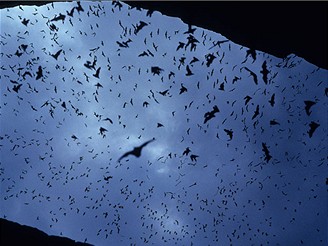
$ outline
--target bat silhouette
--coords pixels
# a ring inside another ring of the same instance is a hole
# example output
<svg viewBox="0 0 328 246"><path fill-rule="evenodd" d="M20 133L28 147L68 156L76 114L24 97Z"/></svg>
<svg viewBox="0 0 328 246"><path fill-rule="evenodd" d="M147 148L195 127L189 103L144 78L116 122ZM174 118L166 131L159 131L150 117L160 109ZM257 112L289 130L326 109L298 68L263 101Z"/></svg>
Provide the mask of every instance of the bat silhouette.
<svg viewBox="0 0 328 246"><path fill-rule="evenodd" d="M102 127L100 127L99 130L100 135L104 136L102 137L105 138L106 134L105 136L105 132L109 131L108 130Z"/></svg>
<svg viewBox="0 0 328 246"><path fill-rule="evenodd" d="M51 21L57 21L62 20L64 22L66 16L60 13L59 16L53 18Z"/></svg>
<svg viewBox="0 0 328 246"><path fill-rule="evenodd" d="M262 143L262 151L263 151L265 155L265 159L268 163L272 157L270 154L268 149L265 143Z"/></svg>
<svg viewBox="0 0 328 246"><path fill-rule="evenodd" d="M232 130L224 129L224 130L229 137L231 141L233 136L233 131Z"/></svg>
<svg viewBox="0 0 328 246"><path fill-rule="evenodd" d="M26 26L27 26L28 22L29 24L29 19L24 18L21 23Z"/></svg>
<svg viewBox="0 0 328 246"><path fill-rule="evenodd" d="M62 51L62 49L60 49L60 50L55 53L56 54L51 54L52 57L57 60Z"/></svg>
<svg viewBox="0 0 328 246"><path fill-rule="evenodd" d="M244 97L245 101L245 105L249 104L247 103L253 98L251 97L247 95L247 96Z"/></svg>
<svg viewBox="0 0 328 246"><path fill-rule="evenodd" d="M266 85L268 82L268 75L270 71L268 70L266 65L266 61L264 61L262 65L262 70L259 72L262 73L263 77L262 75L263 80L265 83Z"/></svg>
<svg viewBox="0 0 328 246"><path fill-rule="evenodd" d="M75 8L74 6L70 11L66 11L67 15L73 17L74 12Z"/></svg>
<svg viewBox="0 0 328 246"><path fill-rule="evenodd" d="M212 63L216 57L217 56L215 56L212 54L208 54L205 56L206 60L206 66L209 67Z"/></svg>
<svg viewBox="0 0 328 246"><path fill-rule="evenodd" d="M120 46L118 47L124 48L128 48L129 47L129 43L133 41L131 39L127 39L129 40L122 42L116 41L116 43Z"/></svg>
<svg viewBox="0 0 328 246"><path fill-rule="evenodd" d="M13 90L13 92L14 90L17 94L19 90L22 85L23 84L17 84L19 85L14 85Z"/></svg>
<svg viewBox="0 0 328 246"><path fill-rule="evenodd" d="M158 93L162 95L162 96L166 96L166 95L169 91L169 89L165 90Z"/></svg>
<svg viewBox="0 0 328 246"><path fill-rule="evenodd" d="M23 44L19 47L25 52L28 47L28 45Z"/></svg>
<svg viewBox="0 0 328 246"><path fill-rule="evenodd" d="M14 55L17 55L15 56L20 57L23 53L24 52L19 52L19 50L17 50Z"/></svg>
<svg viewBox="0 0 328 246"><path fill-rule="evenodd" d="M196 43L200 43L199 42L194 36L190 34L188 38L187 39L188 41L186 45L185 46L185 51L186 49L189 45L191 45L190 50L191 51L195 50L196 48Z"/></svg>
<svg viewBox="0 0 328 246"><path fill-rule="evenodd" d="M305 110L307 115L309 116L312 112L310 110L312 106L316 104L316 102L310 101L304 101L305 105Z"/></svg>
<svg viewBox="0 0 328 246"><path fill-rule="evenodd" d="M208 49L211 49L215 47L216 46L218 46L220 48L222 47L220 45L224 43L229 42L229 40L221 40L223 41L218 41L214 43L213 41L213 46L210 48Z"/></svg>
<svg viewBox="0 0 328 246"><path fill-rule="evenodd" d="M135 148L131 151L129 151L123 154L118 160L119 163L123 158L129 157L127 156L132 155L133 155L138 158L141 156L141 152L144 147L155 140L155 138L152 138L154 139L148 141L137 147L133 147Z"/></svg>
<svg viewBox="0 0 328 246"><path fill-rule="evenodd" d="M256 118L259 114L259 105L257 105L256 109L252 117L252 120Z"/></svg>
<svg viewBox="0 0 328 246"><path fill-rule="evenodd" d="M169 80L170 80L172 76L175 77L175 73L171 71L170 72L168 76Z"/></svg>
<svg viewBox="0 0 328 246"><path fill-rule="evenodd" d="M249 75L252 76L254 81L257 86L258 83L258 79L256 74L252 71L246 67L242 67L251 74Z"/></svg>
<svg viewBox="0 0 328 246"><path fill-rule="evenodd" d="M270 105L273 107L275 103L275 94L272 94L271 99L269 101Z"/></svg>
<svg viewBox="0 0 328 246"><path fill-rule="evenodd" d="M149 56L149 54L145 51L142 52L144 53L139 54L138 57L147 56Z"/></svg>
<svg viewBox="0 0 328 246"><path fill-rule="evenodd" d="M241 77L239 77L235 76L232 82L232 84L233 84L239 80L241 80Z"/></svg>
<svg viewBox="0 0 328 246"><path fill-rule="evenodd" d="M270 125L280 125L280 123L273 119L274 120L270 120Z"/></svg>
<svg viewBox="0 0 328 246"><path fill-rule="evenodd" d="M162 127L163 127L165 126L161 123L157 123L157 128Z"/></svg>
<svg viewBox="0 0 328 246"><path fill-rule="evenodd" d="M183 151L183 155L186 155L187 156L191 151L189 147L188 147Z"/></svg>
<svg viewBox="0 0 328 246"><path fill-rule="evenodd" d="M187 92L187 88L182 85L184 84L181 84L181 86L179 94L181 94Z"/></svg>
<svg viewBox="0 0 328 246"><path fill-rule="evenodd" d="M197 159L196 158L200 156L193 154L190 156L191 161L195 161L196 163Z"/></svg>
<svg viewBox="0 0 328 246"><path fill-rule="evenodd" d="M219 91L220 90L224 91L224 82L222 82L219 87Z"/></svg>
<svg viewBox="0 0 328 246"><path fill-rule="evenodd" d="M92 63L90 62L92 61L86 61L86 63L84 63L84 66L89 69L94 69L95 71L95 66L97 61L96 57Z"/></svg>
<svg viewBox="0 0 328 246"><path fill-rule="evenodd" d="M158 74L156 75L160 75L161 72L164 71L162 68L155 66L156 67L151 67L151 72L154 74L152 75Z"/></svg>
<svg viewBox="0 0 328 246"><path fill-rule="evenodd" d="M199 61L199 59L195 57L193 57L193 58L190 62L189 64L191 65L192 64L198 61Z"/></svg>
<svg viewBox="0 0 328 246"><path fill-rule="evenodd" d="M179 44L176 50L177 51L180 49L184 48L185 43L181 42L179 42Z"/></svg>
<svg viewBox="0 0 328 246"><path fill-rule="evenodd" d="M187 70L186 76L189 76L193 75L192 71L190 69L188 64L186 67L186 72Z"/></svg>
<svg viewBox="0 0 328 246"><path fill-rule="evenodd" d="M213 110L209 112L206 112L204 115L204 124L206 123L211 119L215 117L215 113L220 112L219 108L215 105L214 107L213 105Z"/></svg>
<svg viewBox="0 0 328 246"><path fill-rule="evenodd" d="M141 29L142 31L142 28L148 25L148 24L142 21L140 21L139 24L135 25L137 26L133 26L134 28L134 34L137 35L137 34Z"/></svg>
<svg viewBox="0 0 328 246"><path fill-rule="evenodd" d="M110 118L106 117L108 118L103 119L103 121L109 121L112 125L113 123L113 122Z"/></svg>
<svg viewBox="0 0 328 246"><path fill-rule="evenodd" d="M309 137L311 138L313 135L315 131L315 130L321 125L317 123L312 121L309 125L310 127L309 131L308 132Z"/></svg>
<svg viewBox="0 0 328 246"><path fill-rule="evenodd" d="M108 177L104 176L104 180L106 181L110 181L108 180L113 178L113 176L106 176Z"/></svg>
<svg viewBox="0 0 328 246"><path fill-rule="evenodd" d="M93 76L99 79L99 76L101 67L99 67L96 71L95 75L94 73Z"/></svg>
<svg viewBox="0 0 328 246"><path fill-rule="evenodd" d="M79 1L77 2L78 6L74 8L78 11L78 13L83 12L84 12L84 9L82 7L80 2Z"/></svg>
<svg viewBox="0 0 328 246"><path fill-rule="evenodd" d="M39 65L37 73L36 80L38 80L43 77L43 73L41 65L40 67Z"/></svg>
<svg viewBox="0 0 328 246"><path fill-rule="evenodd" d="M99 82L95 85L97 87L97 91L99 88L103 88L103 87Z"/></svg>

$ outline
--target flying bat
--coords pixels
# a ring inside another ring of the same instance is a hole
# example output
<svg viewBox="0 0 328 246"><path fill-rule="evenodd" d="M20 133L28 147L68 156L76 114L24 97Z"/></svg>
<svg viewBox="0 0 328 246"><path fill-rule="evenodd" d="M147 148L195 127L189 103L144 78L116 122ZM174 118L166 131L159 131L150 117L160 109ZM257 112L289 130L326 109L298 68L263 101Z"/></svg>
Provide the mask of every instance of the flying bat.
<svg viewBox="0 0 328 246"><path fill-rule="evenodd" d="M316 102L310 101L304 101L305 105L305 110L307 115L309 116L312 112L310 110L312 106L316 104Z"/></svg>
<svg viewBox="0 0 328 246"><path fill-rule="evenodd" d="M280 123L273 119L274 120L270 120L270 125L280 125Z"/></svg>
<svg viewBox="0 0 328 246"><path fill-rule="evenodd" d="M14 85L13 89L17 94L20 88L23 84L17 84L19 85Z"/></svg>
<svg viewBox="0 0 328 246"><path fill-rule="evenodd" d="M273 107L275 103L275 94L276 93L272 94L271 99L269 101L270 105Z"/></svg>
<svg viewBox="0 0 328 246"><path fill-rule="evenodd" d="M262 143L262 151L263 151L265 155L265 159L268 163L272 157L270 154L268 149L265 143Z"/></svg>
<svg viewBox="0 0 328 246"><path fill-rule="evenodd" d="M155 75L160 75L161 72L164 71L162 68L156 66L152 67L151 66L151 71L153 75L157 74Z"/></svg>
<svg viewBox="0 0 328 246"><path fill-rule="evenodd" d="M109 131L108 130L102 127L100 127L99 132L103 137L104 139L105 135L106 137L105 132Z"/></svg>
<svg viewBox="0 0 328 246"><path fill-rule="evenodd" d="M215 105L214 107L213 105L213 110L209 112L206 112L204 115L204 124L205 124L211 119L215 117L215 113L220 112L219 108Z"/></svg>
<svg viewBox="0 0 328 246"><path fill-rule="evenodd" d="M95 75L94 73L93 76L99 79L99 76L101 67L99 67L96 71Z"/></svg>
<svg viewBox="0 0 328 246"><path fill-rule="evenodd" d="M62 20L64 22L66 16L60 13L59 16L53 18L51 21L57 21Z"/></svg>
<svg viewBox="0 0 328 246"><path fill-rule="evenodd" d="M224 130L229 137L231 141L233 136L233 131L232 130L224 129Z"/></svg>
<svg viewBox="0 0 328 246"><path fill-rule="evenodd" d="M21 23L26 26L27 26L28 22L29 24L29 19L24 18Z"/></svg>
<svg viewBox="0 0 328 246"><path fill-rule="evenodd" d="M321 125L317 123L312 121L309 125L310 127L309 131L308 132L310 139L312 137L315 131L315 130Z"/></svg>
<svg viewBox="0 0 328 246"><path fill-rule="evenodd" d="M259 72L262 73L263 77L262 75L263 80L265 83L266 85L268 82L268 75L270 71L268 70L266 65L266 61L264 61L262 65L262 70Z"/></svg>
<svg viewBox="0 0 328 246"><path fill-rule="evenodd" d="M60 49L60 50L55 53L56 54L51 54L52 57L57 60L62 51L62 49Z"/></svg>
<svg viewBox="0 0 328 246"><path fill-rule="evenodd" d="M107 181L108 181L114 177L112 176L106 176L108 177L104 176L104 180Z"/></svg>
<svg viewBox="0 0 328 246"><path fill-rule="evenodd" d="M211 49L215 47L216 46L218 46L220 48L222 47L220 45L224 43L229 42L229 40L223 40L221 41L213 42L213 46L210 48L208 49Z"/></svg>
<svg viewBox="0 0 328 246"><path fill-rule="evenodd" d="M148 24L142 21L140 21L139 24L138 23L135 27L134 25L134 34L137 35L137 34L141 29L142 31L142 28L148 25Z"/></svg>
<svg viewBox="0 0 328 246"><path fill-rule="evenodd" d="M215 56L212 54L208 54L205 56L206 60L206 66L209 67L212 63L216 57L217 56Z"/></svg>
<svg viewBox="0 0 328 246"><path fill-rule="evenodd" d="M258 83L258 79L256 74L252 71L246 67L242 67L251 74L249 75L252 76L254 81L257 86Z"/></svg>
<svg viewBox="0 0 328 246"><path fill-rule="evenodd" d="M244 97L245 101L245 105L249 104L247 103L253 98L251 97L247 95L247 96Z"/></svg>
<svg viewBox="0 0 328 246"><path fill-rule="evenodd" d="M183 155L186 155L187 156L191 151L189 147L188 147L183 151Z"/></svg>
<svg viewBox="0 0 328 246"><path fill-rule="evenodd" d="M197 159L196 158L200 156L193 154L190 156L191 161L195 161L196 163Z"/></svg>
<svg viewBox="0 0 328 246"><path fill-rule="evenodd" d="M252 120L256 118L259 114L259 105L257 105L256 109L252 117Z"/></svg>
<svg viewBox="0 0 328 246"><path fill-rule="evenodd" d="M141 152L144 147L155 140L155 138L152 138L154 139L148 141L137 147L133 147L135 148L131 151L129 151L122 155L118 160L119 163L123 158L129 157L127 156L132 155L133 155L138 158L141 156Z"/></svg>
<svg viewBox="0 0 328 246"><path fill-rule="evenodd" d="M181 84L181 86L179 94L181 94L187 92L187 88L182 85L184 84Z"/></svg>
<svg viewBox="0 0 328 246"><path fill-rule="evenodd" d="M177 51L180 49L184 48L185 44L186 43L180 42L179 43L179 44L176 50Z"/></svg>
<svg viewBox="0 0 328 246"><path fill-rule="evenodd" d="M192 72L190 69L189 65L186 66L186 72L187 70L186 76L190 76L194 74Z"/></svg>
<svg viewBox="0 0 328 246"><path fill-rule="evenodd" d="M79 12L77 13L84 12L83 6L82 8L80 1L79 3L79 1L77 2L78 6L74 8Z"/></svg>
<svg viewBox="0 0 328 246"><path fill-rule="evenodd" d="M41 79L43 76L43 71L41 66L39 66L38 69L36 79L37 80Z"/></svg>

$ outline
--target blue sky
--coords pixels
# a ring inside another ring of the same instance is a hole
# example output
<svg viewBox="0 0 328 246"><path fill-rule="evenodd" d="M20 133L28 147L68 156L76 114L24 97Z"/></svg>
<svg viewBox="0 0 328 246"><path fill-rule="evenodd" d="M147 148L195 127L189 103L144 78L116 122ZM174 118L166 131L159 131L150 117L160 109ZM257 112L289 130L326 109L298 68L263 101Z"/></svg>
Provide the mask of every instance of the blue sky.
<svg viewBox="0 0 328 246"><path fill-rule="evenodd" d="M230 41L214 47L215 42L226 40L222 35L196 27L194 34L186 33L189 26L177 18L168 17L155 12L149 17L146 10L131 9L123 2L121 10L110 2L81 2L83 12L74 11L72 18L66 12L79 5L74 2L49 4L41 7L18 7L1 10L1 167L1 217L38 228L51 235L61 235L96 245L138 245L146 243L157 245L257 245L269 243L284 245L326 245L327 202L325 181L327 166L327 94L327 70L321 69L292 54L284 60L256 50L256 60L246 54L249 49ZM130 156L118 162L120 156L152 138L157 139L145 147L140 158ZM177 50L180 41L186 44L191 34L197 40L195 49L191 50L190 45ZM204 115L215 107L220 108L213 118L204 124ZM269 71L267 85L262 77L262 66L265 60ZM310 115L306 114L304 101L314 101ZM312 121L319 125L311 138L308 133ZM133 32L141 21L148 24L138 32ZM89 69L83 65L96 60L95 69ZM263 144L267 146L271 159L266 161ZM65 21L51 21L60 14L65 14ZM215 55L213 62L207 67L207 55ZM163 70L158 75L151 72L153 66ZM257 74L257 85L247 69ZM43 72L42 78L36 79L40 65ZM119 47L118 43L129 41L128 47ZM108 130L103 137L98 130L102 127ZM231 141L225 130L234 132ZM92 76L100 66L99 78ZM57 59L50 55L62 50ZM275 103L272 107L269 102L273 94ZM252 119L257 106L260 114ZM193 74L187 77L187 64ZM187 155L182 155L186 148L192 151ZM18 93L12 89L21 83ZM245 96L252 98L245 106ZM197 160L191 160L190 155L198 155ZM22 22L24 18L29 19L26 27ZM269 125L274 119L279 125ZM53 23L58 30L49 29ZM180 94L182 86L188 91ZM22 75L28 71L32 77ZM195 56L199 61L191 63ZM22 44L28 45L24 52ZM222 83L225 90L219 89ZM144 52L149 55L138 56Z"/></svg>

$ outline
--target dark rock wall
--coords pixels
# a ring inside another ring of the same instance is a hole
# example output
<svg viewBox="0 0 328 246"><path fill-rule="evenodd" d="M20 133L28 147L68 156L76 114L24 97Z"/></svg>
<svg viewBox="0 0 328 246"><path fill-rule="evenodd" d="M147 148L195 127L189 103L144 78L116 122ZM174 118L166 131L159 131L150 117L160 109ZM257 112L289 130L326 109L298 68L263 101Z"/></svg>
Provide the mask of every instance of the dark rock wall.
<svg viewBox="0 0 328 246"><path fill-rule="evenodd" d="M184 22L199 26L219 33L236 43L243 45L247 47L266 52L281 58L293 53L322 68L328 69L327 56L327 26L328 20L327 16L328 6L328 2L313 2L309 1L305 2L293 2L289 1L273 2L248 2L226 1L222 2L218 1L125 1L132 7L156 10L166 15L181 18ZM34 5L39 6L49 3L49 1L0 1L0 8L12 7L19 5Z"/></svg>
<svg viewBox="0 0 328 246"><path fill-rule="evenodd" d="M5 219L0 219L0 246L27 245L31 245L38 246L36 245L56 246L60 245L61 246L86 246L91 244L76 242L68 238L55 236L50 236L43 232L35 228L18 224L19 223L12 222Z"/></svg>

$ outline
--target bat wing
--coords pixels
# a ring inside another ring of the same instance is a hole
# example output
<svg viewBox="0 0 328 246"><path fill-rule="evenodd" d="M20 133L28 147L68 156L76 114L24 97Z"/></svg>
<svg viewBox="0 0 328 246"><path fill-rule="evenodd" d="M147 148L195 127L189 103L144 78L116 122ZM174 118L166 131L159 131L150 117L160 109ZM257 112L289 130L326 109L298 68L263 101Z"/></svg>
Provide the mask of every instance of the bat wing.
<svg viewBox="0 0 328 246"><path fill-rule="evenodd" d="M121 156L118 160L119 163L123 158L124 158L134 153L132 151L128 151L130 152L127 152Z"/></svg>
<svg viewBox="0 0 328 246"><path fill-rule="evenodd" d="M141 145L140 148L142 148L149 144L149 143L154 141L156 139L154 138L150 140Z"/></svg>

